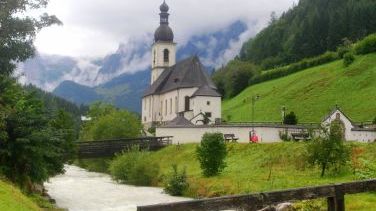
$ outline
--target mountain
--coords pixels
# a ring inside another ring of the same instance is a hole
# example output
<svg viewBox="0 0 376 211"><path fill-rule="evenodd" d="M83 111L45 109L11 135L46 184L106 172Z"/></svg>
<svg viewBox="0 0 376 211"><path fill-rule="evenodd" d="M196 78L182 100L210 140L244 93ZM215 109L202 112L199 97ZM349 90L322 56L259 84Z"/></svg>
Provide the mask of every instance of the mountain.
<svg viewBox="0 0 376 211"><path fill-rule="evenodd" d="M252 121L252 96L259 95L260 97L255 103L254 121L270 121L281 122L281 110L284 105L289 113L292 111L297 115L299 122L321 122L322 118L332 109L337 105L353 120L357 122L366 121L372 121L376 116L376 98L374 93L376 93L376 53L366 55L357 56L354 63L347 67L344 67L343 60L339 60L326 64L306 69L300 72L277 79L265 82L255 85L249 87L235 97L224 101L222 108L223 112L222 117L230 121Z"/></svg>
<svg viewBox="0 0 376 211"><path fill-rule="evenodd" d="M92 63L94 65L100 66L95 73L97 74L92 84L75 82L70 80L63 82L54 89L53 93L59 96L79 104L89 104L96 101L102 101L111 103L121 108L126 108L132 111L140 112L141 106L141 99L143 91L146 89L150 82L150 49L151 43L136 40L127 45L121 44L116 52L102 59ZM203 63L211 74L213 69L224 64L237 55L240 49L235 47L233 43L241 43L240 36L247 31L247 25L240 21L237 21L225 28L209 34L193 36L185 45L179 47L177 53L177 59L178 61L192 55L198 55Z"/></svg>

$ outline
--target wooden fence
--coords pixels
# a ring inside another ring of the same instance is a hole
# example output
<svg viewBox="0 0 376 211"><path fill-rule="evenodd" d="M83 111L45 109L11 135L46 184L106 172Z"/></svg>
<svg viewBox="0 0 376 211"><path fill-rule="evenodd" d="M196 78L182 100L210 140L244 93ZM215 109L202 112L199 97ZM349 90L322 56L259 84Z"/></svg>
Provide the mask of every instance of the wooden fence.
<svg viewBox="0 0 376 211"><path fill-rule="evenodd" d="M172 142L171 137L145 137L141 138L126 139L108 140L99 141L81 142L78 143L78 158L93 158L110 157L117 153L118 153L124 150L130 149L134 146L138 146L142 149L157 150L171 144Z"/></svg>
<svg viewBox="0 0 376 211"><path fill-rule="evenodd" d="M347 194L353 194L365 192L376 191L376 179L373 180L359 181L340 184L319 186L315 187L308 187L279 191L258 193L246 195L231 196L181 202L146 206L140 206L136 209L139 211L190 211L239 210L248 210L252 211L261 209L268 206L290 201L303 200L322 198L327 198L328 207L328 211L345 211L345 201L344 196Z"/></svg>

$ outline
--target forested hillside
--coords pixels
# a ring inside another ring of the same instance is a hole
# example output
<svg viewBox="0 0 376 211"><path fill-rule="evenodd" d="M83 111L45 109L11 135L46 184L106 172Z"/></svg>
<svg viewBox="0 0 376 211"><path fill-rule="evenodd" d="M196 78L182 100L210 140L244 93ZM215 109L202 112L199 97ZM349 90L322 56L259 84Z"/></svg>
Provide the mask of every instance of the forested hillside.
<svg viewBox="0 0 376 211"><path fill-rule="evenodd" d="M243 45L239 56L225 66L215 72L213 79L222 95L226 98L234 97L247 87L265 81L285 76L288 74L333 61L342 58L353 47L355 43L369 35L376 32L376 1L372 0L333 0L329 1L325 0L300 0L298 4L278 17L273 13L268 26Z"/></svg>
<svg viewBox="0 0 376 211"><path fill-rule="evenodd" d="M345 38L354 42L372 33L376 33L376 1L372 0L300 0L298 5L281 15L278 20L273 14L269 25L254 38L245 43L240 54L241 60L252 62L260 65L265 69L280 65L298 61L304 58L315 56L323 53L326 51L335 51L338 46L342 44Z"/></svg>

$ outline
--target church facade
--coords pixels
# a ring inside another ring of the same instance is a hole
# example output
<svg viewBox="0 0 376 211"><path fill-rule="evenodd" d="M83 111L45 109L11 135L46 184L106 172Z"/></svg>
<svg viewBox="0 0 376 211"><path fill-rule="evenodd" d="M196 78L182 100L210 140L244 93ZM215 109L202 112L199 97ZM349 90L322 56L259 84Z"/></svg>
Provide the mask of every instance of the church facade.
<svg viewBox="0 0 376 211"><path fill-rule="evenodd" d="M146 128L155 125L180 125L178 126L191 125L213 124L221 118L221 96L217 91L216 87L208 75L207 71L197 56L190 57L176 63L176 45L173 32L169 25L169 6L164 2L160 7L160 25L155 32L154 37L154 42L152 48L152 65L150 86L145 90L142 102L142 122Z"/></svg>

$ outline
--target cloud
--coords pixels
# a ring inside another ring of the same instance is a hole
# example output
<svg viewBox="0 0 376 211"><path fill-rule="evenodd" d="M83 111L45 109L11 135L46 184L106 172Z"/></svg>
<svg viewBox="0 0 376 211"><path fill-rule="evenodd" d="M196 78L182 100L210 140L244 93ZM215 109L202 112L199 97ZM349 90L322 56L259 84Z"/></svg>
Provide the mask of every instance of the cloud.
<svg viewBox="0 0 376 211"><path fill-rule="evenodd" d="M142 37L146 34L153 34L159 23L159 6L163 0L63 0L51 0L47 10L49 13L57 15L63 22L64 26L55 26L42 30L37 37L36 44L38 51L47 54L54 54L78 57L95 57L107 55L108 53L116 51L119 43L126 44L135 38ZM296 0L206 0L166 0L170 7L170 22L175 34L176 41L180 44L184 45L191 36L197 34L203 34L220 29L237 20L241 20L253 27L251 31L258 31L268 22L271 12L274 11L278 14L292 6Z"/></svg>

